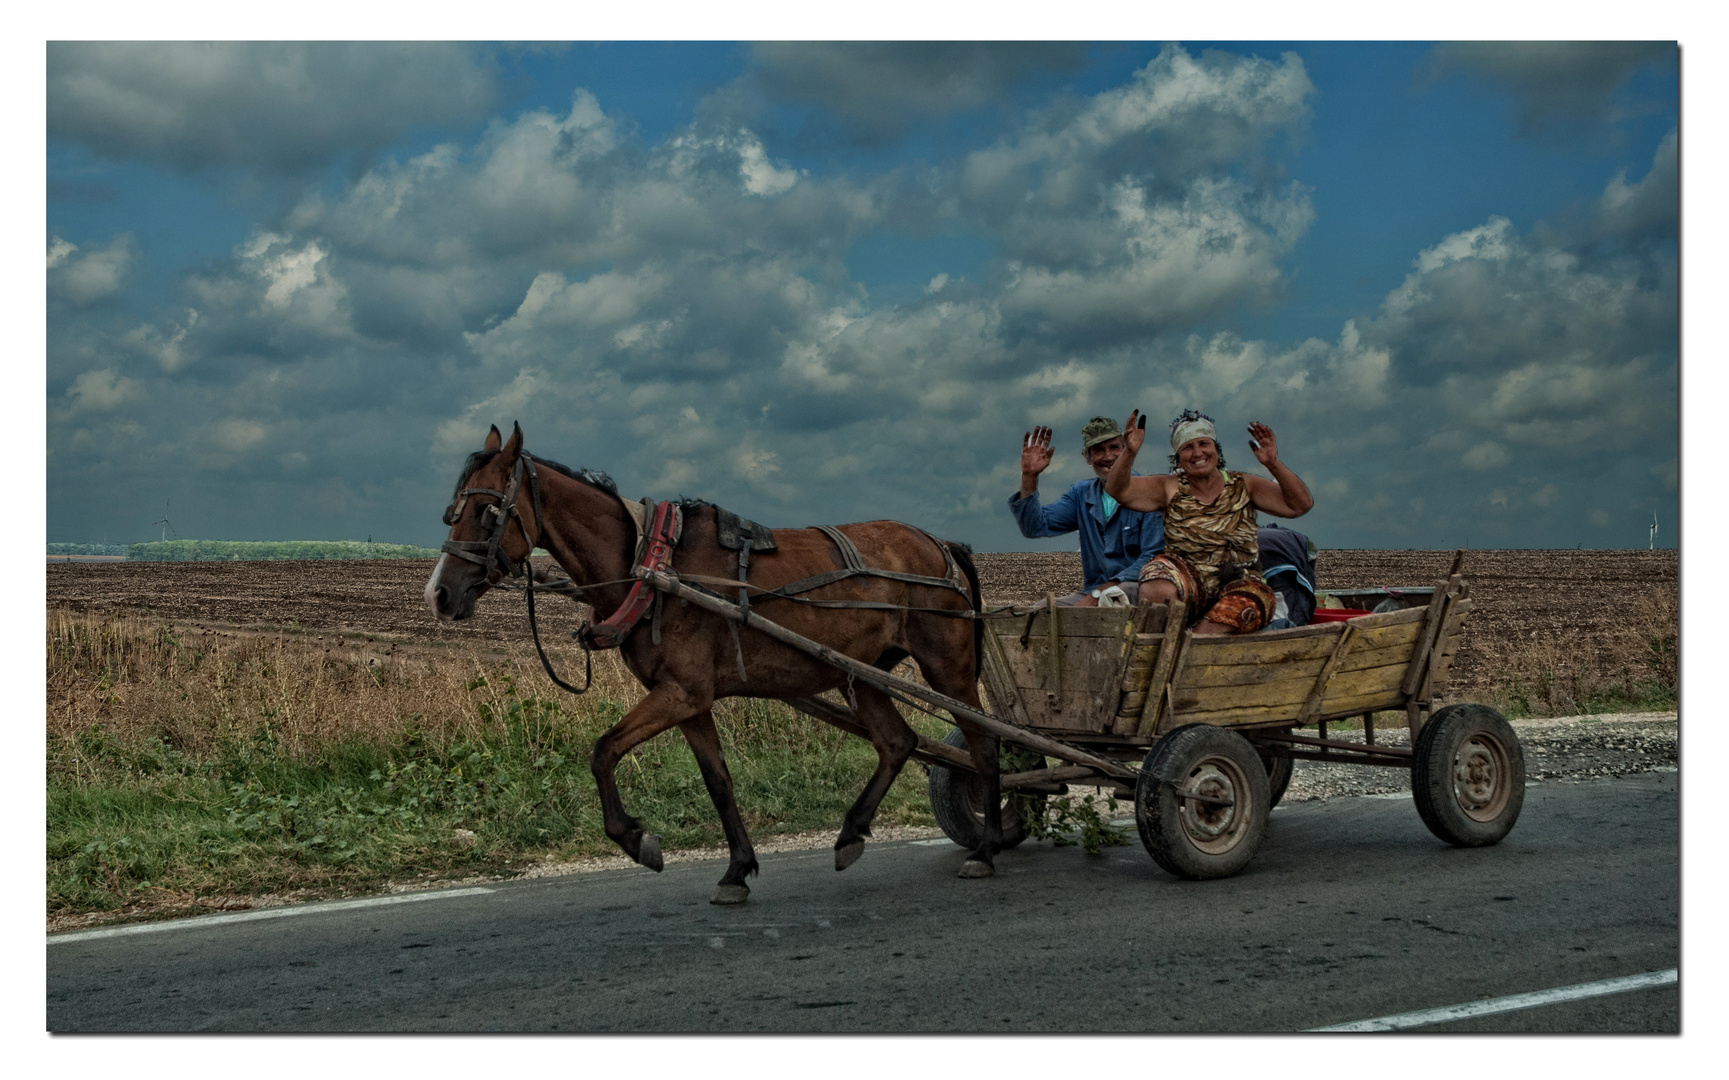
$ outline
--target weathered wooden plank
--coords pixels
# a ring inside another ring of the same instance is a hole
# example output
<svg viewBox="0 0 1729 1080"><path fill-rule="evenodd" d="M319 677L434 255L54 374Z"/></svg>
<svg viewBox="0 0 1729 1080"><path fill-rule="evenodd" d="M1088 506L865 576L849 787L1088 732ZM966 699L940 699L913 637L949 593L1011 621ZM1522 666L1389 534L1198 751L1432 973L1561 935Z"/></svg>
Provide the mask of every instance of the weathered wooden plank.
<svg viewBox="0 0 1729 1080"><path fill-rule="evenodd" d="M1463 589L1462 579L1455 577L1450 580L1448 594L1443 603L1441 629L1438 633L1435 647L1432 648L1420 682L1421 687L1416 695L1421 702L1429 703L1433 701L1435 677L1437 664L1442 660L1447 640L1439 635L1444 634L1447 614L1459 601L1458 595Z"/></svg>
<svg viewBox="0 0 1729 1080"><path fill-rule="evenodd" d="M1141 701L1132 726L1126 723L1118 725L1118 732L1144 738L1150 738L1158 723L1164 690L1169 680L1182 639L1182 629L1186 616L1186 604L1178 599L1168 603L1164 624L1166 628L1153 672L1148 681L1146 692Z"/></svg>
<svg viewBox="0 0 1729 1080"><path fill-rule="evenodd" d="M1177 714L1179 723L1207 723L1222 726L1245 724L1296 723L1300 705L1287 704L1280 706L1250 706L1221 710L1197 711L1183 711ZM1365 711L1394 709L1404 706L1406 699L1396 686L1385 693L1356 696L1326 701L1316 719L1325 720L1358 715Z"/></svg>
<svg viewBox="0 0 1729 1080"><path fill-rule="evenodd" d="M1189 662L1189 655L1196 641L1196 635L1191 631L1186 631L1177 637L1178 648L1174 650L1175 654L1171 672L1168 678L1159 680L1162 690L1158 697L1148 703L1154 710L1156 724L1154 733L1161 735L1173 729L1180 722L1177 718L1178 713L1172 691L1182 680L1184 671ZM1147 732L1146 716L1144 712L1142 723L1138 731Z"/></svg>
<svg viewBox="0 0 1729 1080"><path fill-rule="evenodd" d="M1429 605L1424 611L1422 636L1414 653L1402 688L1407 695L1417 694L1428 665L1428 657L1442 629L1446 604L1457 578L1451 577L1438 582Z"/></svg>
<svg viewBox="0 0 1729 1080"><path fill-rule="evenodd" d="M1367 616L1344 623L1326 624L1240 636L1224 635L1203 637L1196 642L1195 664L1215 667L1232 665L1282 663L1307 659L1326 660L1346 624L1354 626L1359 639L1355 648L1374 649L1394 646L1414 640L1413 626L1424 612L1415 608L1403 611ZM1400 618L1401 622L1362 626L1370 619Z"/></svg>
<svg viewBox="0 0 1729 1080"><path fill-rule="evenodd" d="M1331 680L1335 671L1348 653L1356 637L1356 631L1353 625L1347 624L1340 636L1333 655L1317 676L1306 698L1299 715L1299 723L1310 723L1319 714Z"/></svg>
<svg viewBox="0 0 1729 1080"><path fill-rule="evenodd" d="M1271 680L1265 682L1234 685L1196 687L1189 683L1190 676L1186 672L1183 685L1173 685L1172 692L1179 710L1186 712L1194 710L1211 711L1259 705L1277 705L1298 709L1309 695L1316 682L1316 676ZM1352 671L1333 671L1324 704L1329 706L1335 698L1397 692L1404 669L1404 664L1396 663L1375 668Z"/></svg>
<svg viewBox="0 0 1729 1080"><path fill-rule="evenodd" d="M1120 684L1121 696L1116 711L1117 722L1112 729L1119 734L1132 734L1147 696L1147 689L1157 665L1157 659L1162 644L1134 644L1132 657Z"/></svg>
<svg viewBox="0 0 1729 1080"><path fill-rule="evenodd" d="M1028 721L1020 694L1015 692L1014 673L998 636L988 631L984 634L983 681L994 712L1024 726Z"/></svg>
<svg viewBox="0 0 1729 1080"><path fill-rule="evenodd" d="M1110 710L1113 717L1120 708L1123 692L1134 688L1125 684L1134 661L1137 647L1136 643L1138 627L1144 619L1144 612L1148 609L1136 606L1132 611L1134 617L1124 622L1118 638L1116 651L1117 663L1110 686L1116 691Z"/></svg>
<svg viewBox="0 0 1729 1080"><path fill-rule="evenodd" d="M1185 687L1198 687L1249 685L1288 679L1313 681L1327 661L1325 656L1275 664L1234 664L1190 668L1185 675ZM1411 643L1379 649L1366 649L1358 642L1343 660L1337 673L1383 667L1391 664L1404 668L1410 655Z"/></svg>

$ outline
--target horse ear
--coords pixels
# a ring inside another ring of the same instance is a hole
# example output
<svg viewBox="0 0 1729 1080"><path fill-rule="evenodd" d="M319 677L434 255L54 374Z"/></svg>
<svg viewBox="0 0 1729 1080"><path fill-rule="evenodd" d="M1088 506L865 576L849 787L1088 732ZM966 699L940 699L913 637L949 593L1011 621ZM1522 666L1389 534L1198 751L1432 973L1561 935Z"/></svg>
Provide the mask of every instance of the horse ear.
<svg viewBox="0 0 1729 1080"><path fill-rule="evenodd" d="M507 463L513 462L520 453L522 449L523 438L519 424L513 423L513 433L510 439L503 445L503 457Z"/></svg>
<svg viewBox="0 0 1729 1080"><path fill-rule="evenodd" d="M496 425L492 425L484 445L485 452L494 452L500 449L502 441L501 435Z"/></svg>

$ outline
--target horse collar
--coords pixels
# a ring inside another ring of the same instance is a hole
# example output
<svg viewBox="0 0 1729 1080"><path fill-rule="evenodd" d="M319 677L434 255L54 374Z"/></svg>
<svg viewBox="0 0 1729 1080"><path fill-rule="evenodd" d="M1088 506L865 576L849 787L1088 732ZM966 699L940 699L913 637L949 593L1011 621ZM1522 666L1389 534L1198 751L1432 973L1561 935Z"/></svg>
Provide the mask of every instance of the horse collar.
<svg viewBox="0 0 1729 1080"><path fill-rule="evenodd" d="M649 572L663 572L670 569L673 551L682 535L683 512L677 503L666 501L655 504L651 526L643 538L632 574L636 579L622 604L609 617L597 624L585 624L578 632L579 639L590 649L599 650L618 647L647 613L660 594L649 587L644 579Z"/></svg>

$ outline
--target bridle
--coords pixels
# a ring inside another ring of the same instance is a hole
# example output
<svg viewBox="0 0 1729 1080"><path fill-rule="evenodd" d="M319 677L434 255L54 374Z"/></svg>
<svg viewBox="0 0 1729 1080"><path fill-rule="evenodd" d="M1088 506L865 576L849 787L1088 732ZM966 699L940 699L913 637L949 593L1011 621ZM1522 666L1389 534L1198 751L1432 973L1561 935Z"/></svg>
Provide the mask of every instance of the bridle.
<svg viewBox="0 0 1729 1080"><path fill-rule="evenodd" d="M505 490L475 487L461 488L443 515L444 524L453 527L460 519L470 495L493 495L501 501L481 508L480 518L491 521L491 535L484 541L459 541L447 539L441 547L442 552L481 566L487 571L490 584L498 584L491 579L496 573L499 580L523 576L525 571L532 582L532 574L528 555L520 562L510 558L503 548L503 539L511 518L516 518L525 540L529 540L528 528L517 507L517 499L526 469L537 527L541 519L538 479L534 465L526 454L520 454ZM536 543L531 539L528 550L531 554Z"/></svg>
<svg viewBox="0 0 1729 1080"><path fill-rule="evenodd" d="M505 490L475 487L461 488L443 516L444 524L453 527L460 519L470 495L492 495L501 501L481 508L480 516L491 521L491 533L484 541L459 541L447 539L441 547L442 552L481 566L486 571L489 585L499 585L507 578L524 577L531 631L538 655L549 678L558 686L574 694L584 694L592 684L592 652L586 640L581 642L587 661L585 686L578 689L564 682L553 670L540 641L535 610L535 586L532 558L544 520L537 471L533 461L526 452L520 452ZM528 553L519 561L512 559L502 548L509 521L514 518L528 545ZM518 497L526 471L537 535L532 539L518 506Z"/></svg>

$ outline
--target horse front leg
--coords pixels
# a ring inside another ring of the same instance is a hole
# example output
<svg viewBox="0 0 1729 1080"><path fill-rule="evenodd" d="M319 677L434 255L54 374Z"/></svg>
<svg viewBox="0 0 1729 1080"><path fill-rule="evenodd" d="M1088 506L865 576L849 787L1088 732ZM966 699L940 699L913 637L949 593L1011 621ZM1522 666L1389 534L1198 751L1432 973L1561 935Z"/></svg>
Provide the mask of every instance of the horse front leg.
<svg viewBox="0 0 1729 1080"><path fill-rule="evenodd" d="M705 785L719 815L729 845L730 861L727 871L716 887L711 903L719 905L744 903L750 891L745 878L759 872L759 866L735 800L732 781L725 761L711 710L705 710L681 725L681 730L696 758Z"/></svg>
<svg viewBox="0 0 1729 1080"><path fill-rule="evenodd" d="M847 813L835 846L835 868L842 871L857 861L864 849L864 838L870 835L872 821L880 803L917 745L917 737L887 696L874 688L860 685L856 688L857 708L854 715L869 731L871 741L878 754L878 766L863 791Z"/></svg>
<svg viewBox="0 0 1729 1080"><path fill-rule="evenodd" d="M657 872L664 867L658 836L645 831L640 821L625 810L616 784L616 766L623 756L645 741L707 709L707 703L697 704L682 688L657 686L596 741L591 757L591 770L596 780L602 807L605 831L634 861Z"/></svg>

